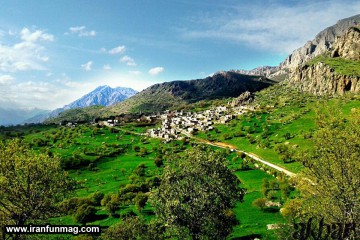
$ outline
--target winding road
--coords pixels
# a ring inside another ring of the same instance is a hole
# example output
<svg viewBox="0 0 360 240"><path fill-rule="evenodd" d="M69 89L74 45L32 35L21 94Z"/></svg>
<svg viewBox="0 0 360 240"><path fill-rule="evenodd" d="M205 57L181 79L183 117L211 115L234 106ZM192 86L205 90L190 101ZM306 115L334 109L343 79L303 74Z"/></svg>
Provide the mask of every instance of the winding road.
<svg viewBox="0 0 360 240"><path fill-rule="evenodd" d="M178 129L177 130L188 137L205 144L217 147L231 149L234 151L246 154L249 157L265 165L269 166L269 167L285 174L290 177L294 177L297 175L296 174L288 170L269 162L261 158L253 153L249 153L242 150L238 150L235 146L227 143L219 142L211 142L207 140L200 138L196 137Z"/></svg>

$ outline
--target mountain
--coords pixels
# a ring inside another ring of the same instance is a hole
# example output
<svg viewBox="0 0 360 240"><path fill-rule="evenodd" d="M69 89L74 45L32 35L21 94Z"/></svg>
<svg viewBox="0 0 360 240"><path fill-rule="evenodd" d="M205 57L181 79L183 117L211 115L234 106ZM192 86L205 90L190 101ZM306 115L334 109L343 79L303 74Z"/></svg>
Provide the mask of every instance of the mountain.
<svg viewBox="0 0 360 240"><path fill-rule="evenodd" d="M331 49L337 37L345 34L350 27L358 25L360 22L360 14L345 19L339 20L336 24L325 29L316 35L315 39L309 41L301 48L297 49L284 60L280 65L281 69L290 68L294 68L305 63L311 59Z"/></svg>
<svg viewBox="0 0 360 240"><path fill-rule="evenodd" d="M51 112L50 117L54 117L58 115L62 112L66 110L78 108L83 108L91 106L109 106L115 104L124 100L136 94L138 92L130 88L125 88L121 87L113 88L106 86L100 86L91 92L85 95L79 99L67 105L62 108L58 108Z"/></svg>
<svg viewBox="0 0 360 240"><path fill-rule="evenodd" d="M302 91L310 92L317 95L333 95L338 94L342 95L346 92L360 93L360 25L357 27L350 27L343 35L339 37L333 42L333 46L323 53L302 65L292 69L288 79L284 81L288 83L288 84L296 87Z"/></svg>
<svg viewBox="0 0 360 240"><path fill-rule="evenodd" d="M175 81L162 83L153 85L130 98L122 102L109 107L108 110L114 114L118 114L126 112L155 112L182 106L202 100L208 100L225 98L230 97L236 97L246 91L255 92L270 86L274 84L275 82L263 76L253 76L241 74L235 71L222 71L204 79L200 79L184 81Z"/></svg>
<svg viewBox="0 0 360 240"><path fill-rule="evenodd" d="M278 66L260 66L262 67L258 67L251 70L230 70L241 74L249 75L253 75L269 77L270 76L274 73L280 70L280 67Z"/></svg>
<svg viewBox="0 0 360 240"><path fill-rule="evenodd" d="M39 122L37 118L38 116L42 115L46 115L51 111L35 108L19 108L15 109L7 108L0 108L0 125L4 125L5 126L10 125L14 125L28 123L37 123Z"/></svg>

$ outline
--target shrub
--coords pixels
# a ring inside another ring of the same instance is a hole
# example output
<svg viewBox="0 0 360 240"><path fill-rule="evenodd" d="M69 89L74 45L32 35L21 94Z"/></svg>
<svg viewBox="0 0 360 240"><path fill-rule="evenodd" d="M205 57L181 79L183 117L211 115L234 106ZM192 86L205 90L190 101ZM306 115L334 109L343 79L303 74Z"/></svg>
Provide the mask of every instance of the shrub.
<svg viewBox="0 0 360 240"><path fill-rule="evenodd" d="M158 167L160 167L164 165L163 160L161 158L157 158L154 160L154 164Z"/></svg>
<svg viewBox="0 0 360 240"><path fill-rule="evenodd" d="M96 192L90 195L89 198L93 203L95 206L99 206L101 205L101 201L104 197L104 193L97 191Z"/></svg>
<svg viewBox="0 0 360 240"><path fill-rule="evenodd" d="M272 200L276 199L277 191L273 190L269 190L271 191L268 191L266 198L267 196L267 199Z"/></svg>
<svg viewBox="0 0 360 240"><path fill-rule="evenodd" d="M253 205L260 208L261 210L265 210L264 209L266 206L267 199L265 198L259 198L257 200L256 198L253 202Z"/></svg>
<svg viewBox="0 0 360 240"><path fill-rule="evenodd" d="M139 192L134 199L135 203L136 209L141 212L141 211L145 206L148 199L148 196L145 194L141 192Z"/></svg>
<svg viewBox="0 0 360 240"><path fill-rule="evenodd" d="M96 215L96 211L97 211L95 207L87 204L82 204L77 210L74 216L75 221L82 224L90 221L93 220Z"/></svg>
<svg viewBox="0 0 360 240"><path fill-rule="evenodd" d="M120 215L120 217L124 219L125 218L127 218L137 216L137 215L133 210L128 208L129 209L124 210Z"/></svg>

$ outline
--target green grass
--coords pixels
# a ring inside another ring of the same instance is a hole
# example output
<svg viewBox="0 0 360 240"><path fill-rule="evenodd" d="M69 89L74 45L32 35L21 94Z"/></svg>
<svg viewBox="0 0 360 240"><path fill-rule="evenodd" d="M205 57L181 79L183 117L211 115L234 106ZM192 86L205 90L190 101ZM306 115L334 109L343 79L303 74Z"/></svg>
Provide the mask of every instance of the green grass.
<svg viewBox="0 0 360 240"><path fill-rule="evenodd" d="M145 131L147 127L143 128L135 125L127 125L125 129L113 134L110 128L103 128L97 129L94 136L93 132L95 128L91 126L79 126L75 128L53 127L31 132L24 136L25 141L29 143L33 142L40 138L49 141L47 146L34 147L38 152L49 151L58 156L67 158L76 152L83 158L92 158L83 153L85 147L88 151L101 152L103 153L115 149L114 144L122 146L127 146L125 153L112 157L103 157L94 161L98 170L92 171L84 167L74 170L70 170L70 176L79 181L81 184L72 197L86 197L99 190L105 194L112 193L117 193L121 185L129 183L129 176L133 174L133 170L141 163L145 163L147 167L146 174L149 177L159 174L159 169L155 166L154 161L156 154L155 148L159 147L161 141L157 139L147 139L147 141L143 141L144 137L134 133L141 133ZM271 236L273 233L266 231L266 224L277 222L283 222L282 218L278 212L274 213L263 212L252 205L252 201L261 196L260 192L263 178L273 179L275 178L259 170L251 170L249 171L236 171L235 174L242 180L242 187L246 188L248 193L246 194L244 203L238 203L234 210L240 223L234 230L232 237L238 237L247 236L253 233L259 234L263 236ZM87 224L107 227L121 220L117 217L110 217L104 207L98 205L97 210L98 219ZM148 203L141 214L136 210L134 205L127 205L122 207L117 213L119 214L130 209L148 220L153 219L152 206ZM71 225L76 224L72 216L60 216L49 220L51 224ZM139 156L133 149L134 145L147 149L149 154L143 157ZM237 155L235 153L231 153L228 158L234 169L240 162L233 163L231 159ZM181 143L174 142L166 145L167 149L174 149L176 145ZM70 239L73 236L65 236ZM257 216L255 219L251 216ZM54 140L55 135L57 140Z"/></svg>
<svg viewBox="0 0 360 240"><path fill-rule="evenodd" d="M129 177L140 163L145 163L147 167L146 173L147 177L158 175L160 170L155 166L156 148L163 146L168 149L175 149L177 142L164 145L157 139L145 139L138 133L144 133L149 126L141 126L134 124L125 125L119 132L112 132L110 128L95 128L94 126L84 125L73 128L50 126L37 126L0 129L0 135L4 138L21 136L29 143L34 143L40 139L48 143L43 146L32 146L38 152L50 152L65 159L71 158L74 153L84 159L96 163L96 171L91 171L85 166L70 171L70 176L82 183L73 196L85 197L94 192L100 191L106 194L118 192L120 186L130 182ZM338 99L322 99L277 86L257 93L256 102L261 110L243 115L226 125L215 125L219 132L199 133L198 137L224 142L234 145L239 149L254 153L266 160L294 172L299 172L302 167L300 163L284 163L274 149L275 144L288 142L289 146L299 146L293 149L312 149L311 139L304 138L304 134L313 133L316 129L315 109L325 106L334 106L339 103L345 115L350 115L351 109L360 107L360 98L354 95L344 96ZM242 186L248 190L243 203L238 203L234 210L240 223L235 228L229 239L250 236L258 236L262 239L276 239L273 231L266 230L266 224L285 222L279 212L270 212L262 211L251 204L256 199L262 197L261 189L263 178L273 181L274 177L260 170L234 171L242 182ZM102 207L97 207L97 213L99 217L96 221L89 223L107 227L119 221L117 217L109 217L107 211ZM261 140L251 144L246 136L236 137L232 135L236 132L244 131L244 127L248 127L252 138L263 140L262 135L266 127L269 132L268 139L271 144L267 147L261 146ZM51 224L75 224L73 216L61 216L50 220ZM242 160L232 161L236 154L232 153L228 156L231 170L236 170ZM134 145L147 149L149 154L142 157L132 149ZM142 214L147 220L152 218L152 209L148 202ZM139 214L134 205L128 205L121 208L117 214L132 209ZM126 152L108 156L119 148L124 148ZM288 132L291 136L288 140L284 137ZM231 135L230 139L224 139L226 134ZM322 101L325 104L317 104ZM292 196L297 194L293 191ZM205 105L200 107L209 107Z"/></svg>
<svg viewBox="0 0 360 240"><path fill-rule="evenodd" d="M247 194L246 194L242 203L238 203L234 210L238 219L240 224L234 227L233 233L231 234L230 239L240 237L255 235L261 235L260 239L277 239L274 235L273 230L267 230L266 224L283 223L284 219L279 212L269 212L263 211L256 207L251 204L255 199L263 197L261 190L262 183L264 178L271 180L276 179L271 176L260 170L250 170L246 171L237 171L235 174L239 177L243 184L242 184L247 190Z"/></svg>
<svg viewBox="0 0 360 240"><path fill-rule="evenodd" d="M317 63L322 62L334 69L336 74L339 74L349 76L360 76L360 61L358 61L350 60L338 57L337 58L333 58L321 55L320 55L311 60L306 64L309 66L316 65Z"/></svg>

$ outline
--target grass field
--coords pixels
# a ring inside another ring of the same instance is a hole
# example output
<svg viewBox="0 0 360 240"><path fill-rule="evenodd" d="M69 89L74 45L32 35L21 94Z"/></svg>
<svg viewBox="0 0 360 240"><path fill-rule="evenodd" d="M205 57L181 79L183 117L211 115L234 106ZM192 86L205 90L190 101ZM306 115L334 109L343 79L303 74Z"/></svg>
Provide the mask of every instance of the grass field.
<svg viewBox="0 0 360 240"><path fill-rule="evenodd" d="M46 152L70 161L74 156L84 160L84 165L81 161L75 169L69 169L70 176L78 181L79 186L72 197L86 197L95 192L99 191L105 194L117 193L121 187L129 183L134 170L138 165L144 163L146 167L146 177L159 175L162 171L154 163L159 147L170 150L179 150L183 143L178 141L164 145L159 139L149 139L139 134L145 132L147 127L129 125L116 131L106 127L102 128L84 125L73 128L61 127L56 126L35 128L31 131L22 134L25 141L32 145L34 149L40 152ZM235 227L233 233L228 239L234 239L255 234L271 237L272 233L266 230L266 224L282 222L283 220L279 212L264 212L251 204L257 198L262 197L261 189L263 178L276 179L260 170L252 170L244 171L236 170L241 161L234 162L230 160L238 155L231 153L228 158L231 168L235 170L235 174L242 180L242 186L248 190L243 203L239 202L234 210L239 221L239 225ZM154 217L152 207L148 203L140 213L132 204L124 206L117 210L118 216L112 217L103 206L97 206L96 219L86 225L98 225L107 227L121 220L118 215L131 211L148 219ZM72 215L53 217L49 223L64 225L76 224ZM148 154L140 157L139 150L134 150L134 146L146 149ZM122 147L124 151L113 156L111 155ZM95 169L88 169L91 163L95 164ZM61 237L72 239L72 235L66 236Z"/></svg>
<svg viewBox="0 0 360 240"><path fill-rule="evenodd" d="M331 58L326 56L320 55L311 60L307 63L307 65L311 66L316 64L320 62L324 63L335 70L335 73L343 75L352 76L360 76L360 62L358 61L351 60L340 58L341 57L335 58Z"/></svg>
<svg viewBox="0 0 360 240"><path fill-rule="evenodd" d="M121 188L134 181L134 173L139 165L144 164L145 168L144 180L160 175L163 167L157 167L154 161L161 154L166 162L167 155L182 151L187 148L192 147L188 143L181 141L164 144L158 139L152 139L142 135L150 126L143 126L133 123L117 128L112 128L87 125L80 125L74 128L44 125L6 128L0 128L0 138L5 139L17 137L23 138L34 150L57 156L62 160L64 167L78 183L78 187L72 197L85 198L98 191L106 194L117 194ZM295 90L286 92L280 87L262 91L256 97L259 111L251 112L238 117L227 124L221 124L215 125L215 130L208 132L199 132L196 137L228 143L236 146L240 150L251 152L270 162L294 172L301 172L302 166L299 162L284 163L276 149L277 145L282 144L287 145L295 151L312 148L311 136L317 129L316 120L316 110L339 105L345 115L350 115L351 109L360 107L360 101L359 97L349 95L339 99L322 99L297 93ZM229 167L242 182L242 187L246 189L246 194L243 202L238 202L234 211L239 222L228 239L246 239L250 237L257 237L263 239L277 239L273 230L266 230L267 224L281 223L285 222L278 208L267 208L263 210L253 205L254 200L264 197L263 192L263 180L277 181L275 177L261 170L255 169L252 163L249 170L241 170L240 166L244 161L235 153L228 153ZM112 217L104 206L96 206L96 218L86 224L97 225L107 227L121 220L122 215L131 212L142 216L148 220L155 216L149 203L140 212L133 203L125 203L117 211ZM73 216L67 215L50 219L51 224L76 224ZM276 190L275 201L280 201L280 191ZM296 195L296 191L292 191L291 196Z"/></svg>

